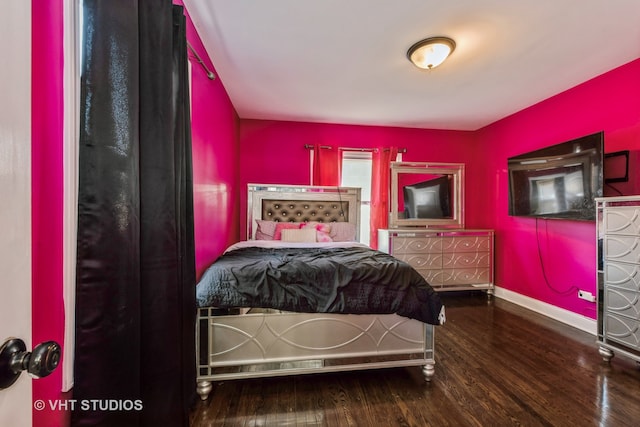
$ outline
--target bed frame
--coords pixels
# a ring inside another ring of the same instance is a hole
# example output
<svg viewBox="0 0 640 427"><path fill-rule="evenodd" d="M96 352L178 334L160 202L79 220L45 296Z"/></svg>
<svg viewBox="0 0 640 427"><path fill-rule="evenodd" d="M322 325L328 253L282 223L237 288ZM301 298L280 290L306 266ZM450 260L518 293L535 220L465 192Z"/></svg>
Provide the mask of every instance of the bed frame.
<svg viewBox="0 0 640 427"><path fill-rule="evenodd" d="M422 366L425 379L429 382L434 373L434 326L393 314L377 315L356 315L325 313L297 313L262 310L237 309L232 314L213 308L199 308L196 326L197 391L204 401L212 390L212 381L329 372L408 366ZM256 219L279 220L298 222L309 221L329 222L336 221L352 222L359 229L360 215L360 188L262 185L248 184L247 237L255 236Z"/></svg>

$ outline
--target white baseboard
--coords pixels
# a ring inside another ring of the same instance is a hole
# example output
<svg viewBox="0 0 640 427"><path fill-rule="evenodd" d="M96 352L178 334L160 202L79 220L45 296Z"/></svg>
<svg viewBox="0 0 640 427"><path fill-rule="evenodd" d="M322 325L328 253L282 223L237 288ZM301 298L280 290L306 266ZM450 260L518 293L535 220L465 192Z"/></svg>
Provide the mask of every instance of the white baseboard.
<svg viewBox="0 0 640 427"><path fill-rule="evenodd" d="M555 306L500 287L495 287L494 297L503 299L548 317L596 336L597 332L597 321L595 320Z"/></svg>

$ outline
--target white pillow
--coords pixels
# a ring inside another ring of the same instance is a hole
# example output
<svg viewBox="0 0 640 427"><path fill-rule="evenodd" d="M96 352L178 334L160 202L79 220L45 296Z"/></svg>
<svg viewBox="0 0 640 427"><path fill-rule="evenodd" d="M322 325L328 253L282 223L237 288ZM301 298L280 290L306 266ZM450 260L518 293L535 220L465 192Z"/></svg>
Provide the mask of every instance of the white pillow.
<svg viewBox="0 0 640 427"><path fill-rule="evenodd" d="M285 242L316 242L316 230L312 228L305 229L283 229L282 231L281 240Z"/></svg>

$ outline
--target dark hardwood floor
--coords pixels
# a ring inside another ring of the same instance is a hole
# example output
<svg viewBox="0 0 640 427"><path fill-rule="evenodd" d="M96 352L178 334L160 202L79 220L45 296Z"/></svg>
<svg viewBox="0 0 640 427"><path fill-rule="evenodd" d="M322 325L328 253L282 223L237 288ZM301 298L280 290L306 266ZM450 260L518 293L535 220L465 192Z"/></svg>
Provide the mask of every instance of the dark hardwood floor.
<svg viewBox="0 0 640 427"><path fill-rule="evenodd" d="M210 426L573 426L640 426L640 370L635 362L617 355L610 364L604 363L598 353L593 336L496 298L489 301L484 293L444 294L447 311L447 323L436 330L436 373L431 383L425 383L419 367L400 368L344 373L232 381L216 383L209 399L196 405L191 416L191 427Z"/></svg>

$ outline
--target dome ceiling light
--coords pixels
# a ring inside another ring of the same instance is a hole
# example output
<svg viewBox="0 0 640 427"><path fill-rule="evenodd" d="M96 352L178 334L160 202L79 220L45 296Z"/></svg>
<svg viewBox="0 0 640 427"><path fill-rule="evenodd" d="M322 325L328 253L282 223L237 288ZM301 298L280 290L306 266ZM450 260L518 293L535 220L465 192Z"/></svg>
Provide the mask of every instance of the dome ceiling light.
<svg viewBox="0 0 640 427"><path fill-rule="evenodd" d="M407 53L407 58L416 66L422 69L426 69L431 70L444 62L447 57L453 52L456 46L455 42L451 38L445 37L432 37L420 41L411 46Z"/></svg>

